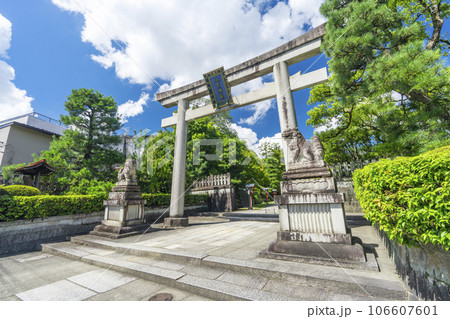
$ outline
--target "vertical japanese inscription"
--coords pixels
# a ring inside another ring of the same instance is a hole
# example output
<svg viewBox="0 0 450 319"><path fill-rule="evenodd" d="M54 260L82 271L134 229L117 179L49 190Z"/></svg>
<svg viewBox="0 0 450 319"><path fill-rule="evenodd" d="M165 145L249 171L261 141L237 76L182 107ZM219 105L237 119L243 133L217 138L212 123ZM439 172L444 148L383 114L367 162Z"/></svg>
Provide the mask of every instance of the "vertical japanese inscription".
<svg viewBox="0 0 450 319"><path fill-rule="evenodd" d="M216 107L223 107L228 105L233 104L229 83L228 84L223 66L217 69L207 73L203 75L209 92L212 104Z"/></svg>

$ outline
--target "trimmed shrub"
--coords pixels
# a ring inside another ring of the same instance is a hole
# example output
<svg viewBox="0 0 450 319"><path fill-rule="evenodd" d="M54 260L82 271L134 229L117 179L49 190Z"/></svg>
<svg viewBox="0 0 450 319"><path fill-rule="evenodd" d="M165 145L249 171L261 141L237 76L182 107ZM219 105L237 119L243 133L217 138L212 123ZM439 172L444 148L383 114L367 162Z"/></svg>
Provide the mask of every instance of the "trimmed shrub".
<svg viewBox="0 0 450 319"><path fill-rule="evenodd" d="M68 195L64 196L46 195L39 196L13 196L0 196L0 221L10 221L18 219L28 219L43 218L51 216L81 214L104 210L103 202L106 198L104 196L88 195Z"/></svg>
<svg viewBox="0 0 450 319"><path fill-rule="evenodd" d="M170 194L142 194L143 199L147 200L146 207L163 206L171 205L170 204Z"/></svg>
<svg viewBox="0 0 450 319"><path fill-rule="evenodd" d="M107 199L107 194L101 194L97 195L50 195L28 196L9 196L11 195L0 196L0 221L10 221L20 219L28 219L43 218L51 216L70 215L88 213L104 210L103 200ZM170 205L170 194L143 194L143 198L147 200L146 207L162 206L166 206ZM186 194L185 199L185 204L193 204L204 203L208 200L208 195L192 195Z"/></svg>
<svg viewBox="0 0 450 319"><path fill-rule="evenodd" d="M391 239L395 238L399 243L410 246L430 243L442 246L448 250L450 246L450 145L423 154L415 157L399 157L393 160L382 160L355 171L353 177L356 195L365 213L365 217L373 223L377 223L381 230L385 231Z"/></svg>
<svg viewBox="0 0 450 319"><path fill-rule="evenodd" d="M17 196L36 196L41 195L41 193L37 188L29 186L23 185L12 185L8 186L4 186L0 187L0 196L4 195Z"/></svg>

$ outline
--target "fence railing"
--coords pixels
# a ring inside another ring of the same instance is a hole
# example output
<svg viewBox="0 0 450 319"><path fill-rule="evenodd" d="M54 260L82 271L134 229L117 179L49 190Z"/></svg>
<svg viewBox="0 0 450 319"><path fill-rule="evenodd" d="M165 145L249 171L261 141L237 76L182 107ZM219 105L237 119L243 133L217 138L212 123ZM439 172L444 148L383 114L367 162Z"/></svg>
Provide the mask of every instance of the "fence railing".
<svg viewBox="0 0 450 319"><path fill-rule="evenodd" d="M356 169L360 169L369 164L373 162L375 162L375 160L371 160L373 161L352 162L348 163L342 163L329 165L330 168L335 179L339 181L343 178L351 178L353 174L353 173Z"/></svg>
<svg viewBox="0 0 450 319"><path fill-rule="evenodd" d="M212 188L222 186L230 186L231 184L231 178L230 173L226 173L228 174L213 175L209 176L194 183L193 189L208 188Z"/></svg>
<svg viewBox="0 0 450 319"><path fill-rule="evenodd" d="M43 121L58 125L62 127L67 127L63 125L61 121L54 119L42 114L35 112L30 112L32 113L28 113L24 114L11 118L0 121L0 125L2 124L9 123L15 120L19 120L18 119L30 116L31 117L37 118Z"/></svg>

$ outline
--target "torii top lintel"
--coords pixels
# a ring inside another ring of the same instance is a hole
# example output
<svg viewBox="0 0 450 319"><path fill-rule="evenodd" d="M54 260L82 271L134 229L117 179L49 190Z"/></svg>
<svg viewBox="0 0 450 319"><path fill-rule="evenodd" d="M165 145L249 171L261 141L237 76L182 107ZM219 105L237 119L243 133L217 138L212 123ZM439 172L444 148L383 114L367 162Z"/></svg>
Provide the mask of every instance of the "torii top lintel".
<svg viewBox="0 0 450 319"><path fill-rule="evenodd" d="M230 86L234 86L268 74L273 71L273 66L278 62L283 61L290 65L320 54L321 39L325 33L325 23L310 31L274 49L256 57L226 70L225 73ZM202 97L208 95L208 90L205 82L203 79L187 85L171 90L156 94L156 100L166 107L171 107L176 105L180 99L194 100Z"/></svg>

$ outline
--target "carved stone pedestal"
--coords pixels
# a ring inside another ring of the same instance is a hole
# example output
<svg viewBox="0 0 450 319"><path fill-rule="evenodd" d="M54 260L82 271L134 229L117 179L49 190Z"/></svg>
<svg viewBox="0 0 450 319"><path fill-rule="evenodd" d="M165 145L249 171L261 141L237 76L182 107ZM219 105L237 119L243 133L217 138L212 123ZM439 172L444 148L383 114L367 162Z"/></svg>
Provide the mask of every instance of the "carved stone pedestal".
<svg viewBox="0 0 450 319"><path fill-rule="evenodd" d="M277 239L269 245L267 249L260 252L260 257L297 261L317 263L337 266L339 264L343 266L358 268L374 268L373 263L368 263L362 245L352 238L350 230L346 224L344 208L344 195L336 192L335 181L329 169L323 161L323 150L320 142L316 136L312 142L305 140L297 130L286 130L283 137L295 137L285 142L289 146L288 153L288 170L284 173L281 188L282 195L275 196L275 201L280 207L279 212L280 230L277 234Z"/></svg>
<svg viewBox="0 0 450 319"><path fill-rule="evenodd" d="M133 160L127 160L124 169L127 170L119 172L119 181L109 194L109 199L104 201L105 209L105 216L100 225L96 226L90 234L116 239L143 233L151 227L144 222L144 206L147 201L142 199L142 195L133 175L133 170L134 164Z"/></svg>
<svg viewBox="0 0 450 319"><path fill-rule="evenodd" d="M350 231L346 226L345 215L343 208L343 194L335 193L300 193L298 194L288 194L277 196L274 200L282 207L279 211L280 230L277 234L277 239L270 244L268 248L259 254L264 257L287 260L293 260L333 265L337 266L336 262L347 265L362 263L356 267L360 269L367 260L362 245L353 240Z"/></svg>

